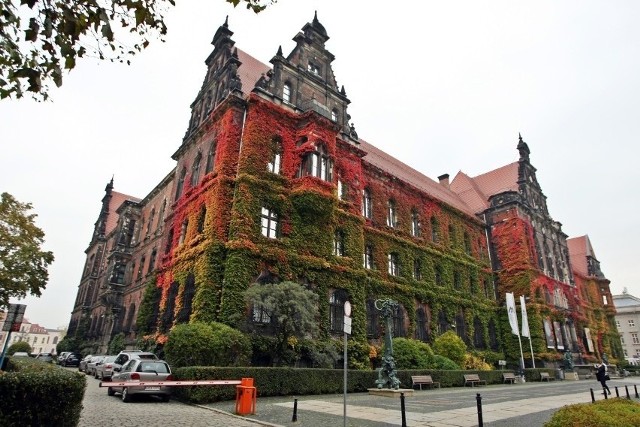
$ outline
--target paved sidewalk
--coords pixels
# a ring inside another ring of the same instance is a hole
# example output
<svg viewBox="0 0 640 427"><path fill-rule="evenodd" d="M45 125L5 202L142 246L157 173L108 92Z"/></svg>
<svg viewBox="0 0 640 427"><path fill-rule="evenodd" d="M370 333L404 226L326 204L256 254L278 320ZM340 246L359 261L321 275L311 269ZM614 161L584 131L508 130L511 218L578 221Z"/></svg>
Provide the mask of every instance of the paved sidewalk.
<svg viewBox="0 0 640 427"><path fill-rule="evenodd" d="M408 427L469 427L478 425L477 394L481 396L483 421L485 426L492 427L517 425L528 427L539 427L549 420L555 411L565 405L591 402L590 388L593 388L597 400L603 399L596 381L583 380L579 381L557 381L549 383L532 383L469 388L450 388L416 391L405 399L405 413ZM294 397L278 397L258 398L257 414L246 417L259 425L276 426L334 427L343 425L343 395L300 396L297 400L297 422L292 422ZM400 426L402 422L399 398L372 396L367 393L356 393L347 395L347 427L367 427ZM626 398L624 385L628 385L632 399L636 400L633 385L640 387L640 379L628 379L609 382L612 392L617 385L621 397ZM201 406L216 411L234 413L235 402L218 402Z"/></svg>

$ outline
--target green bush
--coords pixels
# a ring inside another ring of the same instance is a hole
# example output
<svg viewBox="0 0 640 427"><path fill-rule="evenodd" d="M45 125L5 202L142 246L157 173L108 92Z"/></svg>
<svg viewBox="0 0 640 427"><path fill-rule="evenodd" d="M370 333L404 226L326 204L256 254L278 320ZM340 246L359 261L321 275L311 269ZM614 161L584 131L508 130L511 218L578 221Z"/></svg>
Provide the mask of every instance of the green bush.
<svg viewBox="0 0 640 427"><path fill-rule="evenodd" d="M594 403L569 405L562 408L553 415L550 421L544 424L544 427L565 427L569 426L590 427L607 427L611 426L622 427L633 427L640 426L640 404L626 399L614 398L616 399L601 400Z"/></svg>
<svg viewBox="0 0 640 427"><path fill-rule="evenodd" d="M73 426L78 425L82 408L82 402L86 384L86 376L73 371L61 369L53 365L33 359L23 358L9 360L7 371L0 374L0 395L2 399L0 406L0 426Z"/></svg>
<svg viewBox="0 0 640 427"><path fill-rule="evenodd" d="M7 352L8 355L10 356L17 352L26 352L30 354L32 350L31 346L25 341L19 341L15 343L14 343L8 347Z"/></svg>
<svg viewBox="0 0 640 427"><path fill-rule="evenodd" d="M437 354L433 356L433 364L430 368L438 370L460 370L461 368L460 366L450 359L441 355Z"/></svg>
<svg viewBox="0 0 640 427"><path fill-rule="evenodd" d="M428 344L418 340L403 338L393 338L393 355L398 369L426 369L433 365L433 351Z"/></svg>
<svg viewBox="0 0 640 427"><path fill-rule="evenodd" d="M433 344L433 351L438 355L444 356L450 359L458 365L463 367L466 351L466 345L462 339L457 334L452 331L448 331L436 338Z"/></svg>
<svg viewBox="0 0 640 427"><path fill-rule="evenodd" d="M108 346L108 354L113 354L111 355L117 354L121 351L125 349L125 337L124 333L121 332L114 336L110 342Z"/></svg>
<svg viewBox="0 0 640 427"><path fill-rule="evenodd" d="M241 332L223 324L213 322L211 323L196 322L188 324L179 324L172 329L164 348L165 358L173 367L198 366L244 366L249 363L251 352L251 344L248 338Z"/></svg>

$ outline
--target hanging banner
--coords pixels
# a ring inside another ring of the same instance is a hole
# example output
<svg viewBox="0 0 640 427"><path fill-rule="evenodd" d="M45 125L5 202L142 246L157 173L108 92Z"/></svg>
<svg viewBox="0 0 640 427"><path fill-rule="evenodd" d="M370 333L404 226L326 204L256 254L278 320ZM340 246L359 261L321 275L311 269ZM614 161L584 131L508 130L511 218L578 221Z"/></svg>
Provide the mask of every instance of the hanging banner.
<svg viewBox="0 0 640 427"><path fill-rule="evenodd" d="M555 349L555 341L553 335L552 329L551 322L549 318L545 318L543 323L544 323L545 336L547 345L547 348L554 349Z"/></svg>
<svg viewBox="0 0 640 427"><path fill-rule="evenodd" d="M525 300L524 296L520 296L521 310L521 314L522 330L521 335L524 337L530 337L530 333L529 329L527 313L525 304Z"/></svg>
<svg viewBox="0 0 640 427"><path fill-rule="evenodd" d="M594 352L594 348L592 339L590 333L590 329L588 328L584 328L585 339L587 347L588 352L592 353Z"/></svg>
<svg viewBox="0 0 640 427"><path fill-rule="evenodd" d="M506 293L506 306L507 306L509 322L512 330L512 333L519 336L519 330L517 317L514 297L513 293Z"/></svg>
<svg viewBox="0 0 640 427"><path fill-rule="evenodd" d="M556 337L557 347L557 349L563 350L564 349L564 345L562 336L561 327L560 323L558 321L554 321L553 324Z"/></svg>

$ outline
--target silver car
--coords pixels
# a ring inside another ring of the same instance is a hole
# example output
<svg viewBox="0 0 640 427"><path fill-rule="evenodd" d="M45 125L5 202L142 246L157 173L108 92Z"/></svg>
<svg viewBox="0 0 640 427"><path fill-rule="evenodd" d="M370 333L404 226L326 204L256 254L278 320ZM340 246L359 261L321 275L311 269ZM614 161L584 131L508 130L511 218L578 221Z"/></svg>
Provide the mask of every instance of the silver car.
<svg viewBox="0 0 640 427"><path fill-rule="evenodd" d="M169 364L162 360L138 359L131 359L120 368L116 367L112 377L112 386L108 387L107 394L112 397L117 392L121 394L123 402L130 402L134 395L152 395L160 397L164 402L169 401L171 392L171 386L156 385L152 382L171 381L171 372ZM147 383L141 386L133 385L118 385L130 382L138 383Z"/></svg>
<svg viewBox="0 0 640 427"><path fill-rule="evenodd" d="M95 371L97 364L101 363L105 356L103 355L97 355L92 357L89 360L86 364L85 370L85 374L94 376L95 375Z"/></svg>
<svg viewBox="0 0 640 427"><path fill-rule="evenodd" d="M95 369L95 373L94 378L102 380L110 380L112 376L113 372L114 362L117 356L115 355L111 355L109 356L105 356L101 363L97 364Z"/></svg>

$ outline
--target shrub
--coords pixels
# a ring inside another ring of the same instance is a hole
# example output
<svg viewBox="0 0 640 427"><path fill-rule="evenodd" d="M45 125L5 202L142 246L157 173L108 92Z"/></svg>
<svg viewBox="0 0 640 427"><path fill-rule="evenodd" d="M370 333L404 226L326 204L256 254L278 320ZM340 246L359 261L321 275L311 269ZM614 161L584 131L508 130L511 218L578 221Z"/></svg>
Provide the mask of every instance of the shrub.
<svg viewBox="0 0 640 427"><path fill-rule="evenodd" d="M196 366L242 366L248 364L251 351L251 344L246 336L240 332L226 325L215 323L194 322L189 324L179 324L172 329L164 348L165 358L173 367Z"/></svg>
<svg viewBox="0 0 640 427"><path fill-rule="evenodd" d="M466 345L462 339L455 333L451 331L448 331L434 339L433 349L436 354L447 357L460 366L463 366L466 352Z"/></svg>
<svg viewBox="0 0 640 427"><path fill-rule="evenodd" d="M569 405L562 408L553 415L550 421L544 424L544 427L561 427L570 426L593 427L606 427L610 426L625 427L634 427L640 425L640 404L629 400L616 398L614 399L603 400L593 403Z"/></svg>
<svg viewBox="0 0 640 427"><path fill-rule="evenodd" d="M12 355L17 352L25 352L29 353L33 352L31 347L27 342L23 341L18 341L10 346L7 350L7 354L11 356Z"/></svg>
<svg viewBox="0 0 640 427"><path fill-rule="evenodd" d="M124 333L121 332L113 337L108 347L108 354L117 354L121 351L125 349L125 337Z"/></svg>
<svg viewBox="0 0 640 427"><path fill-rule="evenodd" d="M437 354L433 356L433 365L429 368L439 370L460 370L460 366L450 359L444 356Z"/></svg>
<svg viewBox="0 0 640 427"><path fill-rule="evenodd" d="M479 357L471 354L466 354L465 356L463 368L469 370L478 370L485 371L492 370L492 366Z"/></svg>
<svg viewBox="0 0 640 427"><path fill-rule="evenodd" d="M417 340L404 338L393 338L393 355L398 369L427 369L433 362L433 352L429 345L423 342Z"/></svg>

